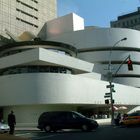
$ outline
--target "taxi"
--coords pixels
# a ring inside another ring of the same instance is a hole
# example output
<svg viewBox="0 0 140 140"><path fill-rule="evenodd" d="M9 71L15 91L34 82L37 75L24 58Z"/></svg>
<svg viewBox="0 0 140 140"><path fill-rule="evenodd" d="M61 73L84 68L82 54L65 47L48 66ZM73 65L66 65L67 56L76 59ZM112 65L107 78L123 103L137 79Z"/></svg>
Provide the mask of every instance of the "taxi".
<svg viewBox="0 0 140 140"><path fill-rule="evenodd" d="M134 112L130 114L128 114L124 117L122 119L120 122L121 125L127 125L125 126L136 125L140 125L140 111L136 111L138 112Z"/></svg>

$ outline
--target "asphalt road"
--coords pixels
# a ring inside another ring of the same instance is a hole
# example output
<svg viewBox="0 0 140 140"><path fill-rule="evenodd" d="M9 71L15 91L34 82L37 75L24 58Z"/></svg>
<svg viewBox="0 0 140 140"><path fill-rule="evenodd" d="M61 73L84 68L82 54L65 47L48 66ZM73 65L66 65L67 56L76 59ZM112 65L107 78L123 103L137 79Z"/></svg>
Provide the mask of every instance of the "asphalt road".
<svg viewBox="0 0 140 140"><path fill-rule="evenodd" d="M17 135L22 137L31 139L32 140L139 140L140 138L140 127L133 127L125 128L113 126L101 126L96 130L89 132L84 132L76 130L77 131L65 131L53 133L47 133L39 131L17 131L16 134Z"/></svg>

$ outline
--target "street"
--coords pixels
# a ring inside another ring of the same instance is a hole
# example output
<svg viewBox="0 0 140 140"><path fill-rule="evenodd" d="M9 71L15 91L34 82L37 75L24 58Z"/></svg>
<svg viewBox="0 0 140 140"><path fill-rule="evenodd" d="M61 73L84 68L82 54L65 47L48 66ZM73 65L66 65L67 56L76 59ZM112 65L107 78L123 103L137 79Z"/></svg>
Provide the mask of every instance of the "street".
<svg viewBox="0 0 140 140"><path fill-rule="evenodd" d="M139 138L140 136L140 127L125 127L107 126L100 126L98 129L91 132L83 132L78 130L57 132L55 133L47 133L39 131L18 131L17 130L16 135L19 136L31 139L32 140L66 140L94 140L126 140L124 139L130 140L134 140Z"/></svg>

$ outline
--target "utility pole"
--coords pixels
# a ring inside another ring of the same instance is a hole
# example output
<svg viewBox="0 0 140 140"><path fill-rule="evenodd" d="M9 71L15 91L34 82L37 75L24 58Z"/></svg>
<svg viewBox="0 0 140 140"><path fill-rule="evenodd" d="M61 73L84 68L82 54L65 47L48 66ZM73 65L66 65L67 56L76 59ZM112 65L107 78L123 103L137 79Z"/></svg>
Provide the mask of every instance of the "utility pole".
<svg viewBox="0 0 140 140"><path fill-rule="evenodd" d="M110 92L109 93L105 93L105 97L104 95L105 98L110 98L104 101L106 102L104 103L109 104L109 99L110 99L111 113L111 123L113 126L114 122L114 106L113 105L115 101L114 102L113 96L113 92L115 92L114 87L113 83L112 85L113 80L113 76L117 75L118 71L119 71L123 64L127 63L128 69L129 71L133 71L133 63L130 57L130 55L126 57L119 66L114 74L111 72L112 73L108 73L109 83L110 84L106 86L106 88L110 88Z"/></svg>
<svg viewBox="0 0 140 140"><path fill-rule="evenodd" d="M123 41L127 40L126 36L125 38L123 38L119 40L111 47L109 55L108 71L108 76L107 74L108 77L109 85L105 86L108 88L110 88L110 96L107 96L107 92L104 97L106 98L110 97L110 101L111 111L111 125L115 124L114 123L114 108L113 104L114 104L113 96L113 92L115 92L114 87L114 85L112 83L112 73L113 75L112 70L112 62L111 64L112 60L112 57L111 59L112 54L112 50L116 45L122 41Z"/></svg>
<svg viewBox="0 0 140 140"><path fill-rule="evenodd" d="M113 92L115 92L114 88L114 84L113 86L111 79L109 82L109 83L110 84L105 87L110 89L110 92L109 93L105 93L105 97L104 95L105 98L110 98L110 102L111 112L111 123L113 126L114 122L114 106L113 108L114 101L113 96ZM111 74L111 76L112 76L112 75ZM109 103L109 102L108 101L108 103Z"/></svg>

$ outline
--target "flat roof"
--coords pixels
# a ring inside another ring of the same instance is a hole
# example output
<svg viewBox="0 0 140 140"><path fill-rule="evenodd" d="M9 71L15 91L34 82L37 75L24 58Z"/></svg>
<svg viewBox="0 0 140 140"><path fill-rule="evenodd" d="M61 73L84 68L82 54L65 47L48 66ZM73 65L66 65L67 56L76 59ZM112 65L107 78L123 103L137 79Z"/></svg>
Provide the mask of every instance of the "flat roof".
<svg viewBox="0 0 140 140"><path fill-rule="evenodd" d="M140 15L140 8L138 8L138 10L134 12L130 13L124 15L118 16L118 20L124 19L127 18L138 15Z"/></svg>

